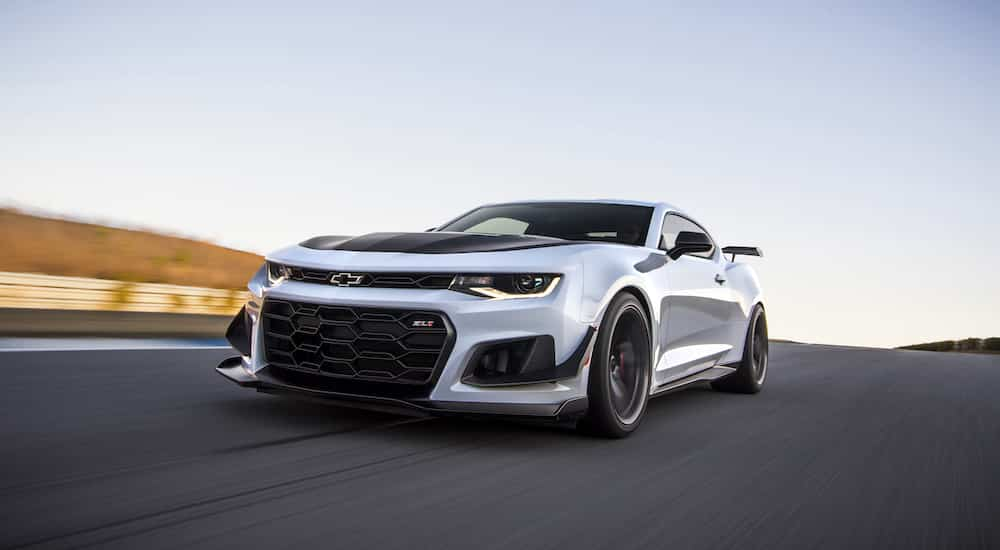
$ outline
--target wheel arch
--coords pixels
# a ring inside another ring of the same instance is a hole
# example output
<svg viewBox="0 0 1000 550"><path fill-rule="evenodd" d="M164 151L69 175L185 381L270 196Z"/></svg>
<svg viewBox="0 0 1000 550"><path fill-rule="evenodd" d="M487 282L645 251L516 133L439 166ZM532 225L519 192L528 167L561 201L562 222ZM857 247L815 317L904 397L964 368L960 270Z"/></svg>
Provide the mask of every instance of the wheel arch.
<svg viewBox="0 0 1000 550"><path fill-rule="evenodd" d="M604 320L611 302L617 297L622 294L629 294L635 297L642 307L651 325L656 324L656 319L653 311L650 306L650 299L644 291L633 281L628 281L615 286L608 290L600 302L599 312L595 317L592 322L595 327L599 329Z"/></svg>
<svg viewBox="0 0 1000 550"><path fill-rule="evenodd" d="M753 300L748 303L752 304L746 309L746 320L741 333L741 338L735 341L735 345L729 356L734 360L738 360L742 359L745 349L746 340L752 327L753 313L759 305L765 317L765 324L767 321L767 310L765 306L763 298L759 296L755 296Z"/></svg>
<svg viewBox="0 0 1000 550"><path fill-rule="evenodd" d="M639 287L632 284L627 284L610 293L605 306L596 327L599 331L604 318L607 313L608 307L619 295L626 294L633 296L639 303L647 319L647 328L650 341L650 352L655 368L655 361L658 357L658 342L657 333L658 320L651 307L649 298Z"/></svg>
<svg viewBox="0 0 1000 550"><path fill-rule="evenodd" d="M645 314L646 314L649 325L650 334L652 335L653 331L653 324L654 320L648 299L642 291L638 287L631 285L626 285L619 290L616 294L627 293L632 294L639 302L643 308Z"/></svg>

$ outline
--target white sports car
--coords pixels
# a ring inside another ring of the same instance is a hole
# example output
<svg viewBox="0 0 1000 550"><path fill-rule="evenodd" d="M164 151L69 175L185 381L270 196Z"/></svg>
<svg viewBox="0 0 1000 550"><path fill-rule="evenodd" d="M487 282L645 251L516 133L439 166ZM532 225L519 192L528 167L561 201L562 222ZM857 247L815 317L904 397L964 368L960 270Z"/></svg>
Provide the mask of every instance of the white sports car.
<svg viewBox="0 0 1000 550"><path fill-rule="evenodd" d="M707 231L689 216L668 204L621 201L581 201L577 202L526 202L483 206L423 233L376 233L355 237L321 236L272 253L249 284L252 297L230 326L226 336L241 356L225 360L216 370L233 382L265 392L303 394L354 406L429 414L486 414L573 422L593 433L620 438L638 428L650 398L695 383L708 381L718 390L756 394L761 388L767 372L768 343L762 292L752 267L735 261L736 255L762 255L757 247L718 247Z"/></svg>

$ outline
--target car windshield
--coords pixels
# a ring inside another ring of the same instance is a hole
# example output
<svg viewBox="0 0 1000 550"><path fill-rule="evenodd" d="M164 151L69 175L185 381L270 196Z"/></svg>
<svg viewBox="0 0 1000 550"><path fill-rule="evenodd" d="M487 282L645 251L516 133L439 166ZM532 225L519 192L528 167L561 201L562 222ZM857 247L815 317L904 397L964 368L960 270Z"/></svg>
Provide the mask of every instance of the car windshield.
<svg viewBox="0 0 1000 550"><path fill-rule="evenodd" d="M653 211L652 207L619 204L583 203L525 203L488 206L477 209L437 229L443 231L514 235L531 235L552 237L570 240L609 242L633 245L644 245Z"/></svg>

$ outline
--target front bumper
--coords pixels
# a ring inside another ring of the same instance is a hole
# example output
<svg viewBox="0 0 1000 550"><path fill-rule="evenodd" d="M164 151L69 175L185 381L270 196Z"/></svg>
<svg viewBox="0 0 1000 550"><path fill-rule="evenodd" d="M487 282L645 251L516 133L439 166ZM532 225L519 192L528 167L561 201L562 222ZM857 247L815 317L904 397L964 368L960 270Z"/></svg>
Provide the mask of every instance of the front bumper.
<svg viewBox="0 0 1000 550"><path fill-rule="evenodd" d="M586 411L586 383L595 328L579 320L577 289L570 285L563 285L551 295L541 298L506 300L483 299L445 290L346 288L290 281L264 290L263 295L247 304L246 310L233 321L246 323L242 329L229 331L242 356L227 360L217 368L218 372L235 383L269 393L288 393L323 399L350 406L416 414L478 414L559 419L574 417ZM439 311L447 317L454 329L454 338L446 360L424 392L383 391L345 383L319 376L305 376L266 363L260 315L262 305L268 298L333 306L370 307ZM469 365L487 343L547 336L552 342L557 377L538 382L495 385L479 384L466 375Z"/></svg>
<svg viewBox="0 0 1000 550"><path fill-rule="evenodd" d="M476 415L521 418L548 419L553 421L572 420L586 413L588 401L586 396L574 398L558 403L520 403L463 401L446 402L420 398L398 398L366 394L353 394L318 388L314 385L298 385L268 366L254 374L250 373L241 357L232 357L222 362L216 369L219 374L242 387L254 388L260 392L281 395L314 398L338 405L392 413L421 416Z"/></svg>

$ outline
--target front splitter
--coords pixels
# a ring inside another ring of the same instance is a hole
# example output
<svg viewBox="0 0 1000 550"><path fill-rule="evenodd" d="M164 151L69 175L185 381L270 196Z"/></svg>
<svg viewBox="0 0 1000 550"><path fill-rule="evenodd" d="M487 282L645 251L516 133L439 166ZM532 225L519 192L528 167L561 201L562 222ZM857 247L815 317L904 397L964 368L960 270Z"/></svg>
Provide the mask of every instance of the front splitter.
<svg viewBox="0 0 1000 550"><path fill-rule="evenodd" d="M292 384L277 379L267 373L267 367L254 375L246 370L240 357L225 359L216 369L218 373L240 386L256 388L260 392L310 398L349 407L419 416L435 416L458 415L527 418L559 422L576 419L586 413L588 402L587 397L580 397L553 404L513 403L449 402L424 399L406 399L329 391Z"/></svg>

